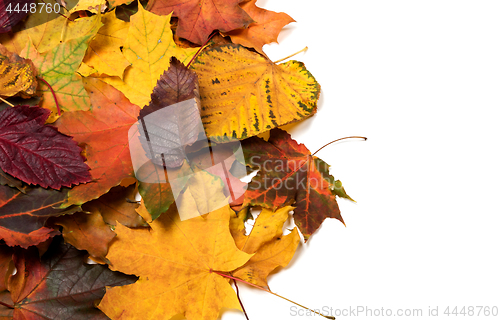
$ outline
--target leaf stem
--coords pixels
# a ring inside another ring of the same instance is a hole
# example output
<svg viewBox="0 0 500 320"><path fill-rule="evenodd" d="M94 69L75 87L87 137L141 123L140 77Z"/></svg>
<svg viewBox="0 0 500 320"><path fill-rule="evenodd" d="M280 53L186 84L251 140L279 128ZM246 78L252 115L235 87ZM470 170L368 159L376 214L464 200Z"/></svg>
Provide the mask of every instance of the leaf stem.
<svg viewBox="0 0 500 320"><path fill-rule="evenodd" d="M0 100L12 107L13 107L15 106L6 100L0 97Z"/></svg>
<svg viewBox="0 0 500 320"><path fill-rule="evenodd" d="M58 115L61 115L61 111L59 106L57 98L53 89L49 83L47 81L40 77L38 77L38 79L48 86L54 98L58 113Z"/></svg>
<svg viewBox="0 0 500 320"><path fill-rule="evenodd" d="M260 286L254 284L238 278L213 270L209 271L212 272L224 277L232 279L232 280L239 281L264 291L274 295L285 300L305 309L308 310L325 318L335 320L335 317L331 316L326 316L314 310L308 308L302 305L284 297L273 292Z"/></svg>
<svg viewBox="0 0 500 320"><path fill-rule="evenodd" d="M0 305L2 305L10 309L15 309L15 307L9 304L5 303L1 301L0 300Z"/></svg>
<svg viewBox="0 0 500 320"><path fill-rule="evenodd" d="M243 304L240 298L239 289L237 283L237 281L233 281L235 286L236 290L237 297L241 307L242 307L242 310L245 316L246 320L249 320L249 318L247 314Z"/></svg>
<svg viewBox="0 0 500 320"><path fill-rule="evenodd" d="M305 47L299 51L296 52L286 57L273 62L275 64L276 64L283 61L296 55L299 53L304 52L308 50L308 47L307 46Z"/></svg>
<svg viewBox="0 0 500 320"><path fill-rule="evenodd" d="M313 156L318 152L327 146L336 142L347 139L355 138L364 139L366 142L367 138L366 137L358 136L348 136L350 137L346 137L335 140L330 142L326 144L320 148L315 152L312 154Z"/></svg>
<svg viewBox="0 0 500 320"><path fill-rule="evenodd" d="M209 37L206 41L198 50L186 66L186 68L189 68L190 65L199 54L201 51L215 35L217 32L218 31L214 31Z"/></svg>

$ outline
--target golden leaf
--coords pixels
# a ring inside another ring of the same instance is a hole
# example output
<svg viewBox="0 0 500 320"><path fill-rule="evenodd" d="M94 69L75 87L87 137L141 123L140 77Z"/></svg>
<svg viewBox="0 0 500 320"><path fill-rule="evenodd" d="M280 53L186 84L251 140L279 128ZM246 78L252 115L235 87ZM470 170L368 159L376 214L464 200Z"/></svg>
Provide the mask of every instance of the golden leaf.
<svg viewBox="0 0 500 320"><path fill-rule="evenodd" d="M282 228L289 216L288 212L294 209L292 206L285 206L274 211L267 209L263 209L257 218L250 234L246 236L242 217L232 214L230 222L230 226L231 232L238 248L243 251L251 254L255 253L249 261L243 266L232 272L233 276L260 286L267 287L267 278L270 273L277 268L287 266L294 254L300 241L300 237L296 226L289 235L283 236Z"/></svg>
<svg viewBox="0 0 500 320"><path fill-rule="evenodd" d="M94 39L89 43L89 47L83 60L84 63L99 73L111 76L117 76L121 78L126 67L128 67L130 64L124 56L120 49L124 44L128 33L129 23L116 18L115 11L103 14L102 19L103 26L99 30Z"/></svg>
<svg viewBox="0 0 500 320"><path fill-rule="evenodd" d="M131 229L118 224L115 230L117 234L116 240L111 244L107 258L111 263L109 268L129 274L134 274L140 277L136 284L108 289L104 297L98 307L112 319L169 319L178 314L182 314L188 319L213 320L217 318L222 307L241 309L236 294L227 279L211 271L229 272L245 264L252 255L239 251L232 238L228 227L231 210L228 205L206 215L186 220L180 221L174 205L151 224L151 230Z"/></svg>
<svg viewBox="0 0 500 320"><path fill-rule="evenodd" d="M260 55L250 51L239 45L225 45L202 52L193 64L192 69L198 74L202 109L201 114L204 126L208 135L215 141L226 141L232 139L242 139L250 137L291 122L299 121L312 115L316 112L320 89L319 85L303 63L293 60L277 65Z"/></svg>
<svg viewBox="0 0 500 320"><path fill-rule="evenodd" d="M171 15L163 16L156 15L145 10L139 2L139 11L131 17L130 26L125 45L123 49L123 54L131 65L126 69L122 80L118 77L109 77L102 79L124 93L127 98L133 103L141 107L148 104L150 100L152 91L161 75L170 66L170 58L174 56L183 63L187 63L196 52L198 48L180 48L175 44L170 26L170 22Z"/></svg>

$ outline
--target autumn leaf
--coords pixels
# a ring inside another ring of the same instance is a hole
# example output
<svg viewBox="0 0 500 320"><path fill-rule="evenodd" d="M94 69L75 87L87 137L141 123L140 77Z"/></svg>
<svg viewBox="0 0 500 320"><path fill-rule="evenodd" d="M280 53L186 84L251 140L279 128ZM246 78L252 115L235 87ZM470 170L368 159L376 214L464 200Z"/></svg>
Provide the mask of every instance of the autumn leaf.
<svg viewBox="0 0 500 320"><path fill-rule="evenodd" d="M106 266L98 265L87 265L83 263L87 252L77 250L73 247L58 240L53 241L48 251L40 259L35 247L25 251L18 251L14 257L17 273L9 277L8 285L11 295L12 306L14 310L13 319L105 319L105 315L94 307L94 302L104 296L105 288L129 284L135 281L134 277L110 271ZM10 305L9 301L3 301L6 297L1 297L4 304Z"/></svg>
<svg viewBox="0 0 500 320"><path fill-rule="evenodd" d="M122 180L135 176L129 152L127 131L136 121L140 108L129 102L122 93L98 79L88 77L84 82L85 88L89 94L93 109L88 111L78 111L64 113L55 124L61 132L73 136L74 140L85 145L87 163L91 169L92 182L72 188L69 192L69 199L65 206L75 204L79 205L91 200L96 199L113 187L120 184Z"/></svg>
<svg viewBox="0 0 500 320"><path fill-rule="evenodd" d="M246 140L242 143L244 150L246 163L253 169L261 169L251 181L245 194L244 205L256 205L275 209L286 204L294 203L294 219L306 241L319 227L326 218L335 218L343 223L336 199L337 194L334 190L335 180L329 173L329 165L322 160L312 155L308 149L302 144L298 144L287 132L280 129L273 129L267 142L260 138L254 137Z"/></svg>
<svg viewBox="0 0 500 320"><path fill-rule="evenodd" d="M232 213L230 224L231 232L239 249L248 253L255 253L249 261L243 266L232 272L233 276L238 278L263 287L268 287L267 280L268 275L279 267L286 267L292 258L300 241L300 236L296 227L288 235L283 236L283 226L289 216L289 212L295 208L289 206L285 206L274 211L269 209L264 208L260 213L255 222L249 235L245 236L245 228L243 218Z"/></svg>
<svg viewBox="0 0 500 320"><path fill-rule="evenodd" d="M143 227L147 225L140 215L135 212L139 205L133 201L135 197L136 189L135 184L126 188L121 186L115 187L98 199L85 203L82 207L83 212L58 217L52 220L52 223L63 227L62 233L65 241L71 244L81 250L86 250L93 256L99 259L104 260L108 250L109 243L116 236L112 229L118 222L129 227Z"/></svg>
<svg viewBox="0 0 500 320"><path fill-rule="evenodd" d="M73 185L90 181L89 167L84 162L84 158L80 155L81 149L74 140L62 134L54 127L44 124L51 111L38 107L18 106L0 111L0 167L7 173L29 184L36 184L46 188L59 189L63 186L69 187Z"/></svg>
<svg viewBox="0 0 500 320"><path fill-rule="evenodd" d="M94 68L99 73L114 76L122 77L125 69L130 64L123 55L120 48L123 47L128 33L129 23L116 18L115 10L102 15L101 22L102 20L103 25L96 34L95 38L91 40L83 61L89 66Z"/></svg>
<svg viewBox="0 0 500 320"><path fill-rule="evenodd" d="M65 17L58 14L53 10L49 12L46 10L41 10L35 14L30 14L23 23L21 30L14 33L4 34L0 35L0 42L11 51L21 55L22 50L25 48L27 43L31 41L38 52L43 53L50 51L60 44L89 34L94 33L95 28L99 29L100 18L96 15L90 17L80 18L73 21L69 20ZM75 0L66 1L66 8L71 9L78 2ZM37 8L42 8L39 4ZM37 3L43 3L41 0Z"/></svg>
<svg viewBox="0 0 500 320"><path fill-rule="evenodd" d="M198 48L180 48L175 44L170 26L170 15L166 16L159 16L145 10L139 2L139 11L131 17L129 31L123 50L123 54L131 66L126 69L122 80L118 77L109 77L102 79L124 93L127 98L133 103L141 107L147 105L151 98L151 94L161 75L169 66L171 57L175 56L179 61L187 63L193 57Z"/></svg>
<svg viewBox="0 0 500 320"><path fill-rule="evenodd" d="M27 188L25 193L7 186L0 186L0 239L4 239L5 243L10 246L19 246L24 248L41 243L51 237L58 234L58 231L45 227L45 223L49 217L71 214L81 209L78 207L72 207L64 209L57 208L65 201L67 194L67 190L61 191L39 188Z"/></svg>
<svg viewBox="0 0 500 320"><path fill-rule="evenodd" d="M189 155L189 160L192 165L220 178L224 185L224 195L229 198L230 205L234 210L239 209L243 202L243 196L247 188L247 184L239 179L247 175L243 165L239 166L240 162L244 162L243 153L239 152L241 145L237 142L217 145L213 144L209 147Z"/></svg>
<svg viewBox="0 0 500 320"><path fill-rule="evenodd" d="M39 71L41 77L50 84L59 103L61 109L66 111L87 110L90 108L90 103L89 98L83 86L81 78L75 73L83 59L89 41L95 34L100 25L100 21L93 32L81 37L62 43L46 53L39 53L29 42L23 51L21 56L31 59ZM52 110L54 114L57 110L56 104L51 90L44 83L38 91L44 96L40 106ZM48 120L52 122L56 119L52 117Z"/></svg>
<svg viewBox="0 0 500 320"><path fill-rule="evenodd" d="M13 250L13 249L5 245L0 245L0 292L6 290L8 276L10 275L9 272L10 264L12 260Z"/></svg>
<svg viewBox="0 0 500 320"><path fill-rule="evenodd" d="M12 1L0 0L0 33L4 33L8 32L28 14L28 11L24 11L20 10L26 5L29 5L30 3L34 3L34 0L18 0ZM17 6L17 12L15 10Z"/></svg>
<svg viewBox="0 0 500 320"><path fill-rule="evenodd" d="M183 189L183 187L187 182L189 177L192 173L190 166L185 162L181 167L167 170L165 167L156 165L149 160L136 171L136 177L139 182L139 192L150 215L153 220L159 217L162 213L166 212L173 203ZM178 187L174 191L168 180L175 180Z"/></svg>
<svg viewBox="0 0 500 320"><path fill-rule="evenodd" d="M255 22L251 23L247 28L234 30L224 34L231 37L232 42L257 50L259 53L264 54L262 50L263 45L268 44L273 42L277 42L278 36L282 28L286 25L296 21L287 14L282 12L278 13L260 8L256 6L256 0L250 0L240 4L240 7L248 13Z"/></svg>
<svg viewBox="0 0 500 320"><path fill-rule="evenodd" d="M111 261L110 269L140 276L139 280L133 285L109 289L98 307L112 319L150 319L155 318L168 319L177 314L182 314L188 319L198 319L203 320L216 319L222 307L240 309L236 294L225 278L210 271L229 272L246 263L251 256L237 249L228 228L230 213L229 205L205 215L180 222L174 205L167 212L151 223L151 231L145 230L130 229L120 225L116 227L117 238L111 245L107 258Z"/></svg>
<svg viewBox="0 0 500 320"><path fill-rule="evenodd" d="M173 16L179 18L179 25L177 29L177 35L190 41L197 44L201 44L205 43L212 31L217 30L224 32L228 32L235 29L246 28L253 20L244 10L239 7L240 0L215 0L211 1L195 0L184 1L182 0L153 0L148 3L147 10L160 15L167 15L173 12Z"/></svg>
<svg viewBox="0 0 500 320"><path fill-rule="evenodd" d="M0 185L7 185L13 188L16 188L20 191L24 193L26 188L23 184L21 180L17 179L6 173L2 170L0 168Z"/></svg>
<svg viewBox="0 0 500 320"><path fill-rule="evenodd" d="M207 135L215 141L226 141L232 139L242 139L250 137L291 122L302 120L313 115L316 111L320 87L314 78L305 68L303 63L296 61L290 61L277 65L258 54L252 52L239 45L225 45L202 52L192 65L192 69L198 74L199 79L201 102L201 114Z"/></svg>
<svg viewBox="0 0 500 320"><path fill-rule="evenodd" d="M4 46L0 44L0 96L7 97L18 95L22 97L27 98L34 95L36 90L37 84L36 76L37 72L34 65L30 60L24 59L14 53L9 52Z"/></svg>
<svg viewBox="0 0 500 320"><path fill-rule="evenodd" d="M93 13L97 13L102 12L106 9L106 1L104 0L79 0L76 6L72 8L68 12L71 13L79 11L88 11ZM100 9L101 11L98 10Z"/></svg>
<svg viewBox="0 0 500 320"><path fill-rule="evenodd" d="M155 164L173 168L181 166L186 157L185 148L197 141L200 134L205 138L199 111L199 102L198 83L196 74L188 69L176 58L172 57L169 68L161 76L153 90L150 103L141 110L138 119L139 140L148 157Z"/></svg>

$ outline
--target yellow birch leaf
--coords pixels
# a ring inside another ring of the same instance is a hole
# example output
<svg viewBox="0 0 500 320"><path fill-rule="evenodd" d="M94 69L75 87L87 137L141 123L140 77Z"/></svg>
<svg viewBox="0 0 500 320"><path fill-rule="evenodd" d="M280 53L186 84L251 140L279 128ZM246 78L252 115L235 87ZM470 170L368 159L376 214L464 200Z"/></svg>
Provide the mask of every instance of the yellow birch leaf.
<svg viewBox="0 0 500 320"><path fill-rule="evenodd" d="M255 253L249 261L243 266L232 272L233 276L260 286L267 287L267 276L274 270L279 267L284 267L289 263L293 256L300 241L300 236L296 227L290 234L283 236L282 228L289 216L289 212L295 208L291 206L285 206L274 211L269 209L263 209L257 218L253 227L249 235L245 235L244 220L233 213L230 222L230 229L238 249L251 254Z"/></svg>
<svg viewBox="0 0 500 320"><path fill-rule="evenodd" d="M124 44L127 37L129 27L129 23L116 18L115 10L103 15L101 20L103 24L94 39L89 43L89 47L83 60L83 62L94 69L99 73L111 76L117 76L121 78L126 67L128 67L130 64L122 53L120 49Z"/></svg>
<svg viewBox="0 0 500 320"><path fill-rule="evenodd" d="M181 48L176 45L173 39L173 34L170 27L170 21L171 15L163 16L156 15L145 10L139 2L139 11L131 17L129 31L123 50L123 54L131 65L124 72L123 80L118 77L107 77L102 79L124 93L127 98L133 103L141 107L148 104L151 99L151 93L161 75L169 66L171 57L174 56L186 65L194 55L198 49L196 48Z"/></svg>
<svg viewBox="0 0 500 320"><path fill-rule="evenodd" d="M313 115L316 111L320 90L320 86L302 62L292 60L278 65L258 54L246 49L240 45L228 44L202 52L192 65L192 69L198 74L201 102L201 114L204 126L208 136L212 139L219 142L234 139L243 139L260 134L273 128L301 120Z"/></svg>
<svg viewBox="0 0 500 320"><path fill-rule="evenodd" d="M232 238L228 227L231 210L228 205L206 215L186 220L180 221L174 205L151 224L151 230L143 229L130 229L118 224L115 230L117 236L110 246L107 258L110 262L110 268L129 274L134 274L140 277L138 281L131 285L109 288L98 307L111 319L169 319L178 314L184 315L187 319L208 320L216 320L222 307L241 309L236 294L227 279L211 271L230 272L246 263L251 255L238 250Z"/></svg>
<svg viewBox="0 0 500 320"><path fill-rule="evenodd" d="M47 13L43 11L40 13L28 15L22 29L12 35L5 34L0 36L0 42L11 51L20 55L30 38L37 52L45 53L60 44L90 34L94 35L94 28L100 25L100 19L98 15L76 19L75 21L71 21L66 18L55 13Z"/></svg>

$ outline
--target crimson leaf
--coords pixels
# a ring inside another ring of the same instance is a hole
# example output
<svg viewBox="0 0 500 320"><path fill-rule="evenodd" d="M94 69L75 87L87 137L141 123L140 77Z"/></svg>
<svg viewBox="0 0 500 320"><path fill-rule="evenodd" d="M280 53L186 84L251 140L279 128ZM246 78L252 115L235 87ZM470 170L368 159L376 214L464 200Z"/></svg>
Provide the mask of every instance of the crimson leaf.
<svg viewBox="0 0 500 320"><path fill-rule="evenodd" d="M50 187L59 190L63 185L68 187L74 184L85 183L91 180L89 168L84 162L84 158L80 155L81 149L71 138L61 133L54 127L44 124L51 111L39 107L17 106L12 108L8 108L0 112L0 168L7 173L27 183L40 185L45 188Z"/></svg>

